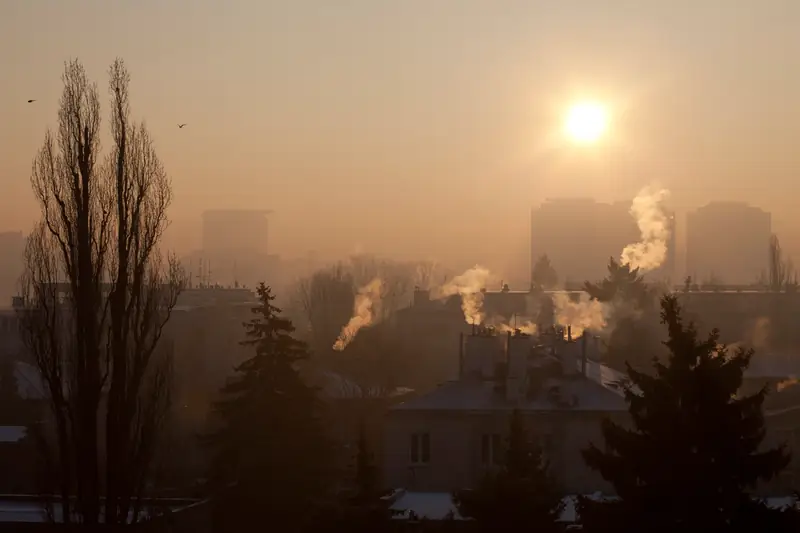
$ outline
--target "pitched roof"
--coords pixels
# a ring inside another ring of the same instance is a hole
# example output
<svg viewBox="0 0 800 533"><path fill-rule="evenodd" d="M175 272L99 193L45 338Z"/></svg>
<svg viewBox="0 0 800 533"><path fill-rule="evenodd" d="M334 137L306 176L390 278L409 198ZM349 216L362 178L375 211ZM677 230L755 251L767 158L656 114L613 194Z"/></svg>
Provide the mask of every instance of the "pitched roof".
<svg viewBox="0 0 800 533"><path fill-rule="evenodd" d="M477 411L510 410L516 407L525 411L592 411L597 412L626 411L627 407L622 397L613 391L591 380L579 378L562 380L559 386L561 396L567 403L557 403L549 398L546 390L542 389L540 393L531 398L525 399L520 406L506 400L502 393L495 390L495 383L491 381L455 381L444 384L427 395L420 396L392 407L393 411L427 410L436 411Z"/></svg>

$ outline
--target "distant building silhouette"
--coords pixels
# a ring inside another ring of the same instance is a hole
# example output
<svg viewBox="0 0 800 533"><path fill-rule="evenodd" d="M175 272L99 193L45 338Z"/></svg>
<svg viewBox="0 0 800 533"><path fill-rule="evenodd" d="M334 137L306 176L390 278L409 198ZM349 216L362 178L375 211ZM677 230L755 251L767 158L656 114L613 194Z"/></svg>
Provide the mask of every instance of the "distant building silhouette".
<svg viewBox="0 0 800 533"><path fill-rule="evenodd" d="M189 270L193 272L193 284L205 286L219 284L226 286L245 284L252 287L257 281L267 280L267 274L274 270L277 257L268 254L269 229L267 215L272 211L266 210L233 210L207 210L202 215L202 251L193 254L188 258Z"/></svg>
<svg viewBox="0 0 800 533"><path fill-rule="evenodd" d="M686 239L686 274L701 284L711 281L718 283L742 285L755 283L767 270L769 245L771 233L771 214L761 209L742 202L714 202L687 214Z"/></svg>
<svg viewBox="0 0 800 533"><path fill-rule="evenodd" d="M19 279L23 271L23 259L25 244L26 240L22 232L0 232L0 302L4 303L10 301L11 297L18 294L18 285Z"/></svg>
<svg viewBox="0 0 800 533"><path fill-rule="evenodd" d="M636 221L630 213L630 201L607 203L598 202L591 198L559 198L549 199L531 212L531 269L541 255L547 254L558 274L560 284L578 285L588 280L593 281L606 277L609 258L619 259L622 251L626 246L640 241L640 234ZM674 267L674 227L668 245L667 259L660 268L647 275L652 278L671 277ZM674 225L674 215L671 219Z"/></svg>
<svg viewBox="0 0 800 533"><path fill-rule="evenodd" d="M266 210L230 210L208 210L202 213L203 223L203 251L212 254L242 251L249 251L264 254L268 254L268 221L266 216L272 211Z"/></svg>

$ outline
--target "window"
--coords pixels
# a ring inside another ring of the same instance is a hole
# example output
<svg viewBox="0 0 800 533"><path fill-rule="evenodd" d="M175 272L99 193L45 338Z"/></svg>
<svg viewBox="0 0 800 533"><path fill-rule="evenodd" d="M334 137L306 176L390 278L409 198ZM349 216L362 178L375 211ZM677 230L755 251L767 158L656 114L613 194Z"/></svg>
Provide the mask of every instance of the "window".
<svg viewBox="0 0 800 533"><path fill-rule="evenodd" d="M553 436L550 434L545 434L540 436L540 446L542 450L545 454L550 454L553 450Z"/></svg>
<svg viewBox="0 0 800 533"><path fill-rule="evenodd" d="M498 434L482 434L481 451L481 460L483 465L500 465L503 461L503 448L501 436Z"/></svg>
<svg viewBox="0 0 800 533"><path fill-rule="evenodd" d="M410 460L412 464L428 464L430 461L430 437L429 433L416 433L411 435L410 448Z"/></svg>

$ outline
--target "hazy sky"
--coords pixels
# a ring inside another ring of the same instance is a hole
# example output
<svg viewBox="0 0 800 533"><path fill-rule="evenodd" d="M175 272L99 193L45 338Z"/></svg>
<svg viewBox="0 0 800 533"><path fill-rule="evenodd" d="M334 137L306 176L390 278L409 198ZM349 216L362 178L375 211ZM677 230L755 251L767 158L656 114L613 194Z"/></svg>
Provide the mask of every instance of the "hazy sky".
<svg viewBox="0 0 800 533"><path fill-rule="evenodd" d="M173 226L167 243L185 252L199 243L199 212L212 207L273 208L272 250L288 257L314 249L324 252L368 251L481 261L498 266L527 256L529 209L546 196L585 194L613 198L631 197L637 188L656 179L672 190L676 205L693 206L713 198L745 199L773 211L778 230L800 235L792 204L798 190L800 122L800 3L796 0L579 1L493 0L0 0L0 178L6 189L0 197L0 228L27 230L36 215L29 187L29 167L47 126L54 126L64 60L78 56L106 94L106 70L116 55L124 58L131 72L134 115L147 121L174 184ZM565 146L558 136L561 117L571 102L586 97L608 102L614 114L607 143L590 151Z"/></svg>

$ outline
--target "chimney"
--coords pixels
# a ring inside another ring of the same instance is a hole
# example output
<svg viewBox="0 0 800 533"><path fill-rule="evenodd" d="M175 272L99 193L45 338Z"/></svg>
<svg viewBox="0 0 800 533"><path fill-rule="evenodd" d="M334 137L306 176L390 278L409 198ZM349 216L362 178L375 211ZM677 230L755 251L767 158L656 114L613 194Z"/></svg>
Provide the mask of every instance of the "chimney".
<svg viewBox="0 0 800 533"><path fill-rule="evenodd" d="M568 325L567 328L567 339L570 343L572 340L572 334L571 325Z"/></svg>
<svg viewBox="0 0 800 533"><path fill-rule="evenodd" d="M581 355L581 346L576 342L562 342L559 346L558 358L561 362L562 368L562 372L565 377L570 376L574 376L580 373L579 362Z"/></svg>
<svg viewBox="0 0 800 533"><path fill-rule="evenodd" d="M466 379L473 378L484 380L489 380L494 379L495 369L496 363L502 360L503 352L503 338L488 331L479 331L477 334L466 336L464 340L462 362L462 377Z"/></svg>
<svg viewBox="0 0 800 533"><path fill-rule="evenodd" d="M430 302L430 291L428 290L420 289L419 287L415 287L413 298L413 306L419 306L424 305Z"/></svg>
<svg viewBox="0 0 800 533"><path fill-rule="evenodd" d="M459 337L459 379L463 378L464 348L464 336L463 332L459 332Z"/></svg>
<svg viewBox="0 0 800 533"><path fill-rule="evenodd" d="M584 329L581 339L581 373L585 378L587 375L587 341L588 331Z"/></svg>
<svg viewBox="0 0 800 533"><path fill-rule="evenodd" d="M527 398L528 378L528 357L532 350L532 337L517 335L512 336L510 331L507 337L506 351L507 359L506 386L506 399L510 402L518 402Z"/></svg>

